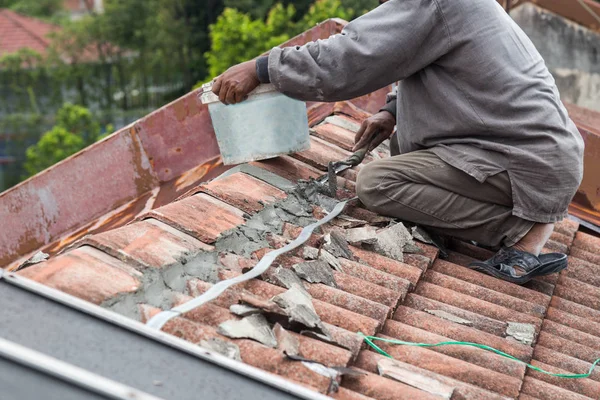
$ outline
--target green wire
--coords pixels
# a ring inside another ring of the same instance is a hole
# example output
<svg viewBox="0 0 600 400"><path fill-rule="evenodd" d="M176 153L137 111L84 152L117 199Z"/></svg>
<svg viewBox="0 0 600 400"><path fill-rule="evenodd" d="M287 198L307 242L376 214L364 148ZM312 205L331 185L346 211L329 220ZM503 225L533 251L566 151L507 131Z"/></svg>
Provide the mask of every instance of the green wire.
<svg viewBox="0 0 600 400"><path fill-rule="evenodd" d="M525 362L511 355L486 345L471 342L451 341L446 341L432 344L424 343L410 342L398 340L381 338L374 336L367 336L360 332L357 334L362 337L368 345L369 345L379 353L389 358L394 358L374 343L374 341L381 341L387 343L399 345L404 345L422 347L436 347L448 345L461 345L474 347L489 351L518 362L524 364L531 369L550 376L563 378L574 379L588 378L592 373L594 369L600 362L600 358L597 359L591 366L588 373L580 374L558 374L549 372Z"/></svg>

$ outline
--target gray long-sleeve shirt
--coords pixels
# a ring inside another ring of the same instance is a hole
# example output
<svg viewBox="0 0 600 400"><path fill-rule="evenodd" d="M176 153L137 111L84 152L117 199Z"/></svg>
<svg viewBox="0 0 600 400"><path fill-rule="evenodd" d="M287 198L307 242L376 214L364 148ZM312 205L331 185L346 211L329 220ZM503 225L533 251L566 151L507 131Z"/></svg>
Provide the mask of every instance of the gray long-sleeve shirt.
<svg viewBox="0 0 600 400"><path fill-rule="evenodd" d="M562 219L581 181L583 172L583 140L561 101L554 80L531 41L495 0L392 0L347 25L341 34L293 48L274 48L268 58L268 71L271 82L285 95L303 100L338 101L361 96L397 81L397 125L400 150L404 153L429 148L445 161L482 182L492 175L506 170L511 178L514 204L513 215L537 222L554 222Z"/></svg>

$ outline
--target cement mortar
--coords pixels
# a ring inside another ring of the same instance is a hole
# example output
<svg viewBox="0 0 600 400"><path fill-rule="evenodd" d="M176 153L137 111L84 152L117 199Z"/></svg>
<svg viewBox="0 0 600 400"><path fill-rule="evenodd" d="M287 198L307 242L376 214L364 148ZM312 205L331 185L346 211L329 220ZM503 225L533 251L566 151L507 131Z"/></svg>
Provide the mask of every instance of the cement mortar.
<svg viewBox="0 0 600 400"><path fill-rule="evenodd" d="M134 293L118 295L104 302L102 306L133 319L140 320L139 305L145 304L165 310L172 308L175 294L186 293L186 284L192 277L206 282L215 283L219 281L219 272L222 267L218 262L218 255L222 253L234 254L249 258L255 250L271 247L266 239L268 234L282 234L283 224L287 222L297 226L304 227L317 221L312 215L314 203L326 209L336 206L337 201L324 195L328 191L325 187L314 181L309 182L301 181L297 186L287 192L287 197L279 202L267 205L259 212L252 216L246 215L246 223L222 234L216 241L214 251L206 252L197 252L184 255L178 262L158 268L147 268L142 270L139 289ZM336 250L341 251L340 256L351 257L344 238L340 238L344 243L337 243ZM299 278L290 271L293 275L299 289L304 289ZM259 179L272 182L271 175L261 175ZM319 257L325 261L335 264L331 257ZM288 276L286 281L288 289L294 286Z"/></svg>

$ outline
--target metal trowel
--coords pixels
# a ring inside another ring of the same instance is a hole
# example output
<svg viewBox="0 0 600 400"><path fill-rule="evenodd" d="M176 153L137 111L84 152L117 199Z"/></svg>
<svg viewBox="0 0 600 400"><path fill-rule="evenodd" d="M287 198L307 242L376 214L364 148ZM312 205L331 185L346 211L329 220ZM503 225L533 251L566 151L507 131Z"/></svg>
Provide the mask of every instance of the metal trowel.
<svg viewBox="0 0 600 400"><path fill-rule="evenodd" d="M337 183L336 176L337 176L344 171L360 164L364 159L370 147L373 140L377 135L376 133L365 147L358 150L345 160L329 162L328 167L328 173L316 179L317 182L323 185L328 184L329 186L329 191L334 197L337 190Z"/></svg>

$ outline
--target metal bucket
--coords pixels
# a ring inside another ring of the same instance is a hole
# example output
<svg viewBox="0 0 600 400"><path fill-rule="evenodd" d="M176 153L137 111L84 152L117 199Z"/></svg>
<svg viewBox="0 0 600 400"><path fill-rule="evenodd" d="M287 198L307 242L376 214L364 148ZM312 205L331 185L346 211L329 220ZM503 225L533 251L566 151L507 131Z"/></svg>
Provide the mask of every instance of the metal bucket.
<svg viewBox="0 0 600 400"><path fill-rule="evenodd" d="M273 85L261 85L252 92L244 102L233 105L223 105L212 91L212 82L202 86L201 102L208 105L212 122L224 165L230 165L271 158L278 156L306 150L310 148L309 130L305 103L288 97L276 91Z"/></svg>

